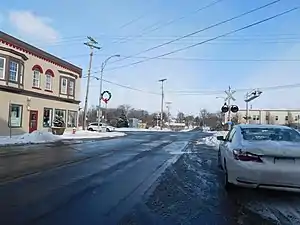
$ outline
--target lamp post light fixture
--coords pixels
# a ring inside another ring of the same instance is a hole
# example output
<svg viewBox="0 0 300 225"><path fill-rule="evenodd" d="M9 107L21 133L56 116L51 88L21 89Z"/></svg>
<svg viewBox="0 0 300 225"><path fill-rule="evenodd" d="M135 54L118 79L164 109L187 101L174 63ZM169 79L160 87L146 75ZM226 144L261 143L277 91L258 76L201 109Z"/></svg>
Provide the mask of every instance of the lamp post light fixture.
<svg viewBox="0 0 300 225"><path fill-rule="evenodd" d="M114 55L113 55L109 57L101 64L100 79L100 84L99 97L98 116L98 132L100 132L100 123L102 119L102 114L101 103L103 87L102 88L103 84L103 76L104 70L109 60L116 57L120 57L120 55L118 54Z"/></svg>

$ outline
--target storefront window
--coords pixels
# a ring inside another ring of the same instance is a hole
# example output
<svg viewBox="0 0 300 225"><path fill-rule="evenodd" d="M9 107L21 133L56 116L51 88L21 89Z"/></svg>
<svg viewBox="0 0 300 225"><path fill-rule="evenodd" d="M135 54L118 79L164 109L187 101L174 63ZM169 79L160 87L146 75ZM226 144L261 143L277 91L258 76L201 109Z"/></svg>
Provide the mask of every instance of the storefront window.
<svg viewBox="0 0 300 225"><path fill-rule="evenodd" d="M66 110L59 109L55 109L55 117L61 117L63 120L65 124L66 118Z"/></svg>
<svg viewBox="0 0 300 225"><path fill-rule="evenodd" d="M77 112L75 111L68 111L68 121L67 126L70 127L77 127Z"/></svg>
<svg viewBox="0 0 300 225"><path fill-rule="evenodd" d="M22 115L23 107L22 105L12 104L11 104L9 108L10 112L9 113L9 126L12 127L22 127Z"/></svg>
<svg viewBox="0 0 300 225"><path fill-rule="evenodd" d="M53 110L50 108L44 108L43 121L43 127L50 127L52 126Z"/></svg>

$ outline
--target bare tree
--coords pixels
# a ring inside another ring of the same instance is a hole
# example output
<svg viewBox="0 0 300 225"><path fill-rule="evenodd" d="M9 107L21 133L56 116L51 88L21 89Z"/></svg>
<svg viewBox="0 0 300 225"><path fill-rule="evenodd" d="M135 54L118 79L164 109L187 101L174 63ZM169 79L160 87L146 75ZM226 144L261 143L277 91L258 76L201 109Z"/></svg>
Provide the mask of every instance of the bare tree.
<svg viewBox="0 0 300 225"><path fill-rule="evenodd" d="M118 108L123 110L124 111L126 116L128 116L128 114L130 110L132 107L129 105L126 104L118 106Z"/></svg>
<svg viewBox="0 0 300 225"><path fill-rule="evenodd" d="M268 124L272 124L270 123L271 119L271 115L272 116L269 110L268 112L267 110L266 115L266 123Z"/></svg>
<svg viewBox="0 0 300 225"><path fill-rule="evenodd" d="M237 114L234 114L232 118L231 117L231 121L235 124L238 124L240 122L239 117L240 116L236 113Z"/></svg>
<svg viewBox="0 0 300 225"><path fill-rule="evenodd" d="M185 120L186 126L189 126L193 124L194 119L195 119L193 115L189 115L185 117Z"/></svg>
<svg viewBox="0 0 300 225"><path fill-rule="evenodd" d="M182 123L184 122L185 115L183 114L185 113L179 112L178 111L177 118L177 122Z"/></svg>
<svg viewBox="0 0 300 225"><path fill-rule="evenodd" d="M200 110L200 114L201 120L203 126L206 125L207 125L206 119L207 120L209 116L209 112L205 109L201 109L203 110Z"/></svg>
<svg viewBox="0 0 300 225"><path fill-rule="evenodd" d="M274 116L270 114L269 123L270 124L274 125L276 123L275 118Z"/></svg>
<svg viewBox="0 0 300 225"><path fill-rule="evenodd" d="M288 113L288 117L287 124L288 126L292 126L294 122L294 119L292 114L289 110Z"/></svg>

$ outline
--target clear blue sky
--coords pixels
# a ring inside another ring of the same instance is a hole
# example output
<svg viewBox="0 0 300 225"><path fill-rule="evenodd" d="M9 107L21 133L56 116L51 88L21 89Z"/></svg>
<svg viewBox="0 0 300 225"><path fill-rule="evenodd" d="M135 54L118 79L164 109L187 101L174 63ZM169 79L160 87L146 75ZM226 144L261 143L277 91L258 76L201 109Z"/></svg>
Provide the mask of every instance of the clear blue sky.
<svg viewBox="0 0 300 225"><path fill-rule="evenodd" d="M24 1L12 0L1 3L0 22L1 30L11 34L82 67L86 73L89 49L83 45L86 36L93 36L103 48L95 53L92 70L97 71L102 61L109 55L116 54L123 56L129 56L154 46L237 15L272 1L273 0L253 0L249 1L233 0L225 0L207 9L197 13L192 13L197 9L215 1L213 0L191 0L187 1L175 0L132 0L124 1L108 0L77 2L69 0L61 1L56 0L48 1ZM298 83L300 68L300 62L296 62L210 61L163 60L158 59L116 70L108 69L141 60L137 58L130 58L117 63L110 61L104 75L106 79L124 85L144 90L145 92L138 92L105 83L103 88L110 90L113 94L110 106L116 106L120 104L129 104L136 108L143 108L153 112L159 110L160 104L160 96L150 94L146 92L160 92L160 84L156 81L161 78L168 78L166 85L166 101L172 101L172 113L176 114L179 110L188 113L197 113L201 107L215 112L223 102L215 96L223 96L222 91L230 85L235 89L271 86L294 83ZM226 59L300 59L300 34L299 27L300 15L299 10L292 13L227 37L181 52L168 56L172 58L183 58ZM299 0L281 0L279 3L249 15L193 36L140 55L140 57L152 57L219 35L300 5ZM298 105L293 97L300 91L296 88L292 90L288 89L264 92L261 98L253 103L253 108L272 108L297 107ZM92 80L89 104L97 104L99 85L96 80ZM174 91L202 91L205 95L197 95L175 94ZM244 92L236 92L237 104L243 109L243 98ZM161 25L182 16L186 17L167 26ZM82 84L82 100L85 93L85 80ZM131 24L124 26L127 22L140 18ZM162 27L152 32L148 31L158 26ZM206 94L209 90L210 95Z"/></svg>

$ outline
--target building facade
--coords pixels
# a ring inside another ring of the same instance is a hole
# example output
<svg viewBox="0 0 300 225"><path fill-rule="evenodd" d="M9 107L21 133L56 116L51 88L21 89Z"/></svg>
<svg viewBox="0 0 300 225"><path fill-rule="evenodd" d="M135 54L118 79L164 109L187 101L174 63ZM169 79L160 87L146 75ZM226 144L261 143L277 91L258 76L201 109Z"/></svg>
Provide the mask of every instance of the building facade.
<svg viewBox="0 0 300 225"><path fill-rule="evenodd" d="M288 125L299 126L300 113L300 109L289 109L291 110L283 109L251 109L249 110L249 114L248 116L250 117L249 122L251 124L271 124L284 125ZM246 110L241 110L235 115L237 118L239 123L244 123L246 122L245 117L246 119Z"/></svg>
<svg viewBox="0 0 300 225"><path fill-rule="evenodd" d="M72 128L77 126L80 94L80 82L82 74L82 69L11 36L0 31L0 104L1 108L0 121L0 135L13 135L20 134L37 130L47 130L51 127L55 115L61 116L64 120L67 128Z"/></svg>

